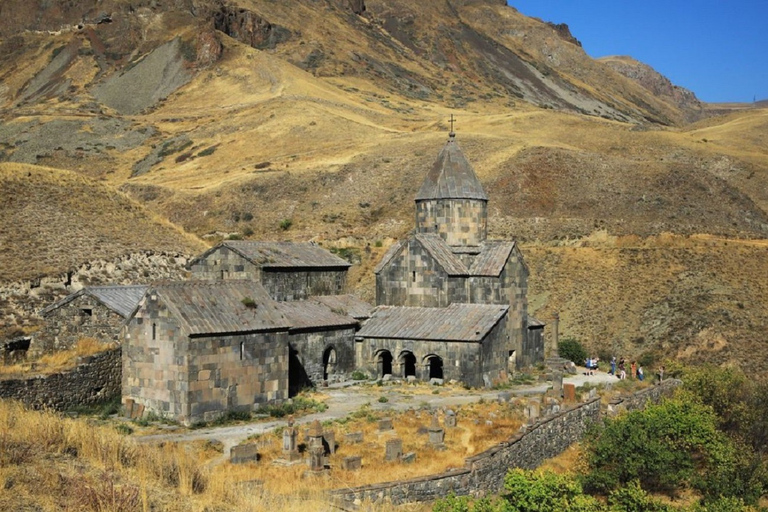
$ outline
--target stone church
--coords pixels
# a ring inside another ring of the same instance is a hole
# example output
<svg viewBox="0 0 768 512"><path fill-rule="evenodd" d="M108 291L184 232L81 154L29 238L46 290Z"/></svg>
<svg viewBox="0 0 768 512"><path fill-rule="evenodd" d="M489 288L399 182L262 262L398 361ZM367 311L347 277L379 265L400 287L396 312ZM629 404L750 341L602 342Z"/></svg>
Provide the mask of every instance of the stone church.
<svg viewBox="0 0 768 512"><path fill-rule="evenodd" d="M376 310L357 335L358 366L380 374L388 372L401 377L453 379L473 385L487 385L507 379L508 372L543 361L543 325L527 315L527 289L528 269L515 241L492 241L487 239L488 197L452 133L416 195L416 231L407 239L393 245L376 268Z"/></svg>

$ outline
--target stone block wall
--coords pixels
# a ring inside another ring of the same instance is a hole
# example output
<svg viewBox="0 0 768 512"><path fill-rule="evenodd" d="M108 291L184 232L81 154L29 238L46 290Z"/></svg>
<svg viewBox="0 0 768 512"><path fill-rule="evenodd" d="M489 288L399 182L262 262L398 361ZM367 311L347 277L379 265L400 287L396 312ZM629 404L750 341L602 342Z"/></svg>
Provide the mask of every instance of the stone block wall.
<svg viewBox="0 0 768 512"><path fill-rule="evenodd" d="M449 245L458 246L477 246L487 238L487 201L474 199L438 199L436 200L422 200L416 202L416 232L421 233L431 233L440 235Z"/></svg>
<svg viewBox="0 0 768 512"><path fill-rule="evenodd" d="M347 268L337 270L319 269L315 270L289 269L282 270L262 269L261 274L261 283L267 291L273 300L283 301L304 300L313 295L339 295L345 293Z"/></svg>
<svg viewBox="0 0 768 512"><path fill-rule="evenodd" d="M32 353L37 354L57 350L69 349L75 346L79 339L87 337L94 338L103 342L117 342L125 319L91 296L82 295L69 302L47 313L44 317L45 322L41 330L35 334L31 348Z"/></svg>
<svg viewBox="0 0 768 512"><path fill-rule="evenodd" d="M505 475L510 468L518 467L528 469L536 468L544 461L557 455L582 438L589 427L600 419L600 397L566 409L552 416L541 419L523 432L517 433L508 440L476 456L466 459L464 468L451 470L443 473L407 480L377 484L350 489L341 489L329 492L330 497L340 509L356 510L360 503L367 501L378 503L386 502L398 505L404 503L430 501L445 497L449 494L480 496L499 492L502 488ZM680 385L680 381L668 380L662 384L642 391L621 401L628 410L642 408L649 400L655 402L670 394Z"/></svg>
<svg viewBox="0 0 768 512"><path fill-rule="evenodd" d="M193 279L212 280L252 280L259 281L261 269L245 258L238 253L225 246L221 246L216 250L207 255L207 257L195 261L190 267Z"/></svg>
<svg viewBox="0 0 768 512"><path fill-rule="evenodd" d="M98 404L120 396L121 364L121 349L117 348L84 358L72 371L43 376L37 376L24 379L0 380L0 398L18 400L33 408L50 408L56 410L68 410L80 406Z"/></svg>
<svg viewBox="0 0 768 512"><path fill-rule="evenodd" d="M355 369L354 339L355 331L353 327L321 331L303 332L292 332L289 337L289 343L304 371L309 382L307 384L311 386L319 386L324 379L325 368L324 363L326 358L333 359L328 366L328 379L330 383L344 381ZM331 357L331 349L334 355Z"/></svg>

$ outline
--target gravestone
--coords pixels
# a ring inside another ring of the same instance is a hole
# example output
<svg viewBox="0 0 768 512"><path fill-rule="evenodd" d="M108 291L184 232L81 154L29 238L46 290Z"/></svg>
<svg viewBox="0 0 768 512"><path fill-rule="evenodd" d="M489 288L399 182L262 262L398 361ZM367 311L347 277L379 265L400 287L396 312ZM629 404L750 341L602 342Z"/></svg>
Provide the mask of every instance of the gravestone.
<svg viewBox="0 0 768 512"><path fill-rule="evenodd" d="M324 452L323 443L323 430L319 420L315 420L311 425L307 432L308 446L310 449L314 447L320 447Z"/></svg>
<svg viewBox="0 0 768 512"><path fill-rule="evenodd" d="M562 397L563 380L563 376L562 372L553 372L553 394L557 397Z"/></svg>
<svg viewBox="0 0 768 512"><path fill-rule="evenodd" d="M358 444L363 442L364 440L363 432L362 431L358 432L349 433L345 434L345 442L349 444Z"/></svg>
<svg viewBox="0 0 768 512"><path fill-rule="evenodd" d="M575 403L576 399L575 385L571 383L565 383L563 386L563 398L566 403Z"/></svg>
<svg viewBox="0 0 768 512"><path fill-rule="evenodd" d="M444 441L445 433L444 429L440 427L438 419L436 414L432 416L432 421L430 426L428 430L429 434L429 443L434 447L440 449L444 449Z"/></svg>
<svg viewBox="0 0 768 512"><path fill-rule="evenodd" d="M342 469L348 471L357 471L361 469L362 465L361 460L362 460L360 456L351 456L349 457L345 457L342 461Z"/></svg>
<svg viewBox="0 0 768 512"><path fill-rule="evenodd" d="M124 401L123 405L124 413L124 417L130 419L131 417L134 405L134 400L130 398L126 398Z"/></svg>
<svg viewBox="0 0 768 512"><path fill-rule="evenodd" d="M408 453L403 455L401 459L402 464L403 463L411 463L415 462L416 458L416 453L414 452L410 452Z"/></svg>
<svg viewBox="0 0 768 512"><path fill-rule="evenodd" d="M386 441L385 461L390 461L399 460L402 456L403 452L402 445L402 439L396 438L392 439Z"/></svg>
<svg viewBox="0 0 768 512"><path fill-rule="evenodd" d="M525 412L525 416L532 422L539 418L540 414L540 403L537 401L531 401L526 405Z"/></svg>
<svg viewBox="0 0 768 512"><path fill-rule="evenodd" d="M596 388L591 388L589 391L588 395L588 399L592 399L596 398L597 394L597 392Z"/></svg>
<svg viewBox="0 0 768 512"><path fill-rule="evenodd" d="M324 471L325 467L324 453L324 449L321 442L321 445L316 445L310 446L309 451L309 461L310 471L314 473L318 473Z"/></svg>
<svg viewBox="0 0 768 512"><path fill-rule="evenodd" d="M457 424L457 417L456 413L452 410L448 409L445 414L444 421L444 426L447 428L455 428Z"/></svg>
<svg viewBox="0 0 768 512"><path fill-rule="evenodd" d="M256 461L259 459L258 448L255 444L244 444L246 445L233 446L230 450L230 462L233 464L238 464Z"/></svg>
<svg viewBox="0 0 768 512"><path fill-rule="evenodd" d="M283 436L282 459L289 461L295 461L301 458L298 448L297 440L298 434L297 428L293 426L293 420L291 417L288 422L288 426L283 431Z"/></svg>
<svg viewBox="0 0 768 512"><path fill-rule="evenodd" d="M383 432L390 431L393 429L392 421L391 418L384 418L378 421L378 428L379 432Z"/></svg>

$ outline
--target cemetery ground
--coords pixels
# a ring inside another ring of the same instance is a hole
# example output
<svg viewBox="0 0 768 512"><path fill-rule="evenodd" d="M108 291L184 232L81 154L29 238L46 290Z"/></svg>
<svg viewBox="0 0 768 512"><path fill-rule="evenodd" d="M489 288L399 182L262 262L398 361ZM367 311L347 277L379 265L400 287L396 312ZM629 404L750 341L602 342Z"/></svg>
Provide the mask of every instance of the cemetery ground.
<svg viewBox="0 0 768 512"><path fill-rule="evenodd" d="M83 414L76 418L51 412L30 411L15 403L0 400L0 509L79 510L295 510L299 505L320 511L329 508L323 491L430 474L463 465L464 459L512 436L525 421L528 401L540 399L551 383L521 378L524 383L504 389L485 390L465 389L461 386L395 383L359 383L346 387L324 388L302 396L302 400L324 402L328 406L295 418L301 462L295 465L273 465L272 461L282 457L283 434L288 418L258 418L217 426L190 429L160 421L130 420L115 415ZM325 460L328 469L317 475L309 473L305 428L317 420L325 431L334 431L337 451ZM628 392L639 383L621 382L601 372L594 376L577 375L565 377L581 389L613 383L611 393ZM242 444L255 444L258 460L241 464L230 463L230 448ZM402 439L402 454L415 453L415 461L384 461L387 440ZM436 413L444 433L444 448L431 445L429 428ZM342 470L345 457L361 456L360 470ZM457 427L444 426L445 412L450 409L457 413ZM379 432L379 419L391 418L393 430ZM397 510L428 510L428 505L408 505ZM362 433L363 442L350 442L349 433Z"/></svg>

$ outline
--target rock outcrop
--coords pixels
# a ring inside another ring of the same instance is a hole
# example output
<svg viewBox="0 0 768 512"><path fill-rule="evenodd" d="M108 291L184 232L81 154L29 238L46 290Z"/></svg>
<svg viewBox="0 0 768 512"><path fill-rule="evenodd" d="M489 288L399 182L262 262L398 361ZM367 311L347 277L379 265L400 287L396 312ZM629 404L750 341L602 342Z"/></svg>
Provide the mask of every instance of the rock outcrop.
<svg viewBox="0 0 768 512"><path fill-rule="evenodd" d="M285 28L271 23L257 13L244 9L231 6L223 6L213 14L214 27L218 30L235 39L256 49L273 49L280 43L288 40L291 36L291 32Z"/></svg>

